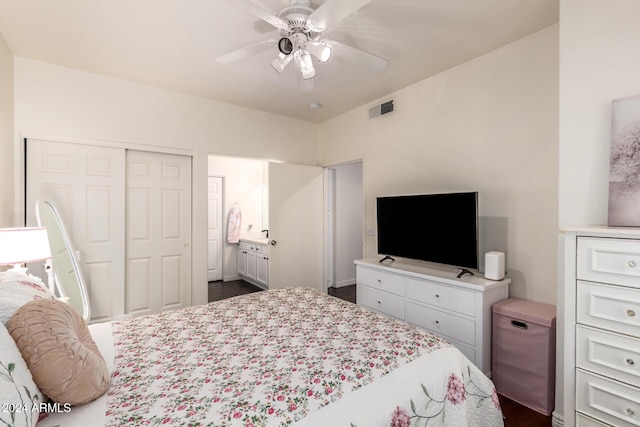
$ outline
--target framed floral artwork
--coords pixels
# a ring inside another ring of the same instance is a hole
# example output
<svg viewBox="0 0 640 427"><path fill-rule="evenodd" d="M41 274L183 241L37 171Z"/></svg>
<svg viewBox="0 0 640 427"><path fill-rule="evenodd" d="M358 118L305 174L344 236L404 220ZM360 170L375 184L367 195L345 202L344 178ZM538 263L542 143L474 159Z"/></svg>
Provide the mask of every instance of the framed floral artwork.
<svg viewBox="0 0 640 427"><path fill-rule="evenodd" d="M612 103L612 116L610 162L609 187L608 226L640 226L640 95L615 100Z"/></svg>

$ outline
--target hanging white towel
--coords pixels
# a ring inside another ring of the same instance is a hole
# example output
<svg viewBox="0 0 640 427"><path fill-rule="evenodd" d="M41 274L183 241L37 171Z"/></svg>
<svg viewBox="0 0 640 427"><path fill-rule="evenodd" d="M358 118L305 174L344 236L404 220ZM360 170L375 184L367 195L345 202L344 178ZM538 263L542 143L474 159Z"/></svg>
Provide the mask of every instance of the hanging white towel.
<svg viewBox="0 0 640 427"><path fill-rule="evenodd" d="M238 243L239 241L241 229L241 211L237 204L234 204L229 213L227 239L228 243Z"/></svg>

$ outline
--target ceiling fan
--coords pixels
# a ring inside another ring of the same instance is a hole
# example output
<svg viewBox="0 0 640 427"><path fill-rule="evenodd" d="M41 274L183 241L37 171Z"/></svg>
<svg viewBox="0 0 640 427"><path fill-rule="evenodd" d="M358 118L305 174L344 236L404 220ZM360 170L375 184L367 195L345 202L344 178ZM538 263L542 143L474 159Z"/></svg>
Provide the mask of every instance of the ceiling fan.
<svg viewBox="0 0 640 427"><path fill-rule="evenodd" d="M255 0L224 0L229 3L246 11L273 26L279 31L280 39L269 39L226 54L217 58L218 63L227 64L242 60L252 55L274 47L278 48L278 55L270 62L274 69L280 74L292 60L297 70L299 90L305 93L313 91L313 79L316 73L312 58L324 63L331 57L336 56L357 66L363 66L375 72L384 72L388 64L387 60L342 43L321 37L322 33L346 17L354 13L371 2L373 0L328 0L315 9L311 8L310 0L291 0L291 5L276 15Z"/></svg>

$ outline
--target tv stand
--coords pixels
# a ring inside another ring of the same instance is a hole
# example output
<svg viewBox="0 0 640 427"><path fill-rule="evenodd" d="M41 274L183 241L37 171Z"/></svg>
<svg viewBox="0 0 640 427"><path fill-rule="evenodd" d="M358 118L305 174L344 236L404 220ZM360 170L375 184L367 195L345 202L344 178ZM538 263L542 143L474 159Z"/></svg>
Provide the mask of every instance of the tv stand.
<svg viewBox="0 0 640 427"><path fill-rule="evenodd" d="M461 268L459 273L457 274L456 278L461 278L465 275L468 274L473 276L475 274L469 270L465 268Z"/></svg>
<svg viewBox="0 0 640 427"><path fill-rule="evenodd" d="M489 280L478 274L458 277L457 268L399 258L392 263L380 263L377 257L356 261L356 301L358 305L418 326L436 334L453 343L459 350L489 377L491 370L491 324L492 316L491 307L494 303L508 298L508 289L511 279L507 278L500 281Z"/></svg>
<svg viewBox="0 0 640 427"><path fill-rule="evenodd" d="M394 261L396 260L392 257L388 255L384 256L379 262L381 263L388 259L392 261Z"/></svg>

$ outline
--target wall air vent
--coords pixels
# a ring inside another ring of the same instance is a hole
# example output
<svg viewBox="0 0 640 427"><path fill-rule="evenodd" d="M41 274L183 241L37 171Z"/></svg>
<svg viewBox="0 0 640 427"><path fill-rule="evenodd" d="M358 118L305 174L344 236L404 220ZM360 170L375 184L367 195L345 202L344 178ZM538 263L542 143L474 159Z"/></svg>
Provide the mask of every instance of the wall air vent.
<svg viewBox="0 0 640 427"><path fill-rule="evenodd" d="M394 101L390 100L375 106L369 109L369 119L373 119L393 112L394 110Z"/></svg>

